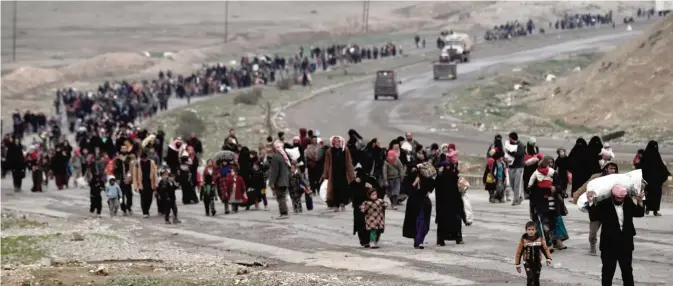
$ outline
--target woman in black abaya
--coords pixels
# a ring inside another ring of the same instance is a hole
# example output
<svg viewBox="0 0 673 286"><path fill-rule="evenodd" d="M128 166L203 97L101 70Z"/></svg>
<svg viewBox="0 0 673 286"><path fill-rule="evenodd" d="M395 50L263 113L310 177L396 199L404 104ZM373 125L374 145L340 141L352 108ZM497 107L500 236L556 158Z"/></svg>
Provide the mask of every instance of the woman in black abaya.
<svg viewBox="0 0 673 286"><path fill-rule="evenodd" d="M457 165L447 162L443 153L436 181L435 193L436 199L436 214L437 234L437 245L444 246L446 240L454 241L458 244L463 244L462 233L462 223L465 222L466 226L464 207L462 198L458 188L458 170Z"/></svg>
<svg viewBox="0 0 673 286"><path fill-rule="evenodd" d="M589 150L586 141L581 137L576 140L576 143L569 153L567 169L571 172L572 176L571 196L578 189L585 183L587 182L592 174L590 169L585 163L586 159L589 155Z"/></svg>
<svg viewBox="0 0 673 286"><path fill-rule="evenodd" d="M356 165L355 173L356 171L356 176L350 187L353 210L353 234L357 234L359 239L360 245L364 247L369 247L370 237L370 233L366 228L365 217L364 213L360 210L360 205L368 199L367 194L368 190L374 188L377 192L379 197L382 198L386 194L381 189L376 179L368 174L366 170Z"/></svg>
<svg viewBox="0 0 673 286"><path fill-rule="evenodd" d="M412 178L416 178L412 183L412 188L408 192L408 201L406 206L405 215L403 226L403 237L414 239L414 247L418 249L424 249L423 245L425 237L429 231L431 213L432 209L432 204L427 195L433 191L436 181L432 178L427 178L420 176L417 167L413 165L408 175Z"/></svg>
<svg viewBox="0 0 673 286"><path fill-rule="evenodd" d="M645 206L647 215L651 210L655 216L661 216L660 212L659 214L662 195L662 187L663 185L671 174L664 163L659 152L657 141L650 141L647 146L640 162L641 163L643 178L647 183L645 188L646 196Z"/></svg>
<svg viewBox="0 0 673 286"><path fill-rule="evenodd" d="M603 144L599 136L595 136L590 139L588 146L588 155L586 159L586 163L589 169L589 176L593 175L593 174L602 172L602 167L599 161L602 159L600 154L603 149Z"/></svg>

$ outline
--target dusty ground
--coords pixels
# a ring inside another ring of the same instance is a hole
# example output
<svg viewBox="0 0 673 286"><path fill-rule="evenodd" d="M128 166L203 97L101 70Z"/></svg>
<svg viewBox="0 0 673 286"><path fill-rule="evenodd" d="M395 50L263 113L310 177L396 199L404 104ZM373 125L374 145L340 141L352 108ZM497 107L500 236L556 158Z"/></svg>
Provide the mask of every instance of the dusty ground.
<svg viewBox="0 0 673 286"><path fill-rule="evenodd" d="M112 286L131 285L138 286L181 285L329 285L382 285L383 281L373 282L361 277L350 275L336 275L324 273L300 273L279 269L273 264L241 254L210 253L204 248L183 248L169 240L153 238L149 244L146 238L137 235L143 228L137 225L130 228L121 227L120 220L70 218L66 219L26 213L2 210L2 285L83 285ZM167 236L178 236L174 233Z"/></svg>
<svg viewBox="0 0 673 286"><path fill-rule="evenodd" d="M673 131L670 127L673 123L673 115L669 106L673 106L673 85L671 81L673 74L673 53L670 48L673 43L673 15L669 15L648 30L641 36L607 54L583 71L554 83L546 84L530 91L530 104L532 108L554 120L611 131L623 130L633 137L673 142ZM556 92L556 96L548 96Z"/></svg>

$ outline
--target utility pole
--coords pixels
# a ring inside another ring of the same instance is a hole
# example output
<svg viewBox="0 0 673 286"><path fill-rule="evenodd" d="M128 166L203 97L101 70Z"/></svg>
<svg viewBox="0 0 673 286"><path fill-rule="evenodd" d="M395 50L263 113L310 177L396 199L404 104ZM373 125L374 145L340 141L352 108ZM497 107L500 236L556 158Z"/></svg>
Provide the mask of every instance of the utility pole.
<svg viewBox="0 0 673 286"><path fill-rule="evenodd" d="M16 47L17 27L17 9L18 1L15 0L14 2L13 13L13 43L12 54L13 62L17 61L16 60Z"/></svg>
<svg viewBox="0 0 673 286"><path fill-rule="evenodd" d="M366 10L365 28L365 31L367 34L368 30L369 18L370 4L370 0L366 0L367 5Z"/></svg>
<svg viewBox="0 0 673 286"><path fill-rule="evenodd" d="M370 8L370 0L365 0L363 3L363 14L362 18L363 32L367 33L368 31L369 10Z"/></svg>
<svg viewBox="0 0 673 286"><path fill-rule="evenodd" d="M228 24L229 12L228 14L229 6L229 1L227 0L225 0L225 24L224 38L224 42L227 43L228 41Z"/></svg>

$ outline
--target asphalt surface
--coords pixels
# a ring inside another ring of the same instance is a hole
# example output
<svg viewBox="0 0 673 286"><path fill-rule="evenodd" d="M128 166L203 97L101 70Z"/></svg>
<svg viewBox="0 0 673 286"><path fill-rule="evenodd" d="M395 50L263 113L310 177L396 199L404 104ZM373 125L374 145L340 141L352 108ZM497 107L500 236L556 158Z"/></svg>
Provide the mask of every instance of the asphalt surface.
<svg viewBox="0 0 673 286"><path fill-rule="evenodd" d="M605 29L601 31L592 31L588 37L569 37L551 40L529 39L519 41L520 45L502 44L509 47L499 49L497 45L487 48L475 50L469 63L458 64L458 81L433 81L431 63L397 71L398 78L403 83L397 87L400 95L398 102L386 97L375 102L373 92L373 80L361 82L341 87L329 93L319 94L312 99L290 107L284 111L286 124L290 129L295 130L301 127L318 129L324 139L337 134L346 137L347 129L355 129L365 138L377 137L385 142L409 132L414 133L414 138L423 144L428 145L433 142L442 143L455 143L462 154L485 154L487 148L493 141L494 131L479 131L470 126L463 126L457 119L433 117L430 107L440 104L446 99L445 93L450 97L451 89L477 79L486 69L490 69L541 60L565 53L583 51L605 47L611 47L625 42L640 34L636 29L629 31ZM553 155L558 147L564 147L568 150L573 147L575 139L536 137L542 152ZM639 148L644 148L645 144L611 144L618 160L630 160ZM660 147L660 152L664 158L673 158L673 148ZM510 131L517 131L517 126L513 126L507 132L499 131L505 138ZM459 131L452 131L451 124L458 124ZM520 133L521 140L527 140L527 135Z"/></svg>

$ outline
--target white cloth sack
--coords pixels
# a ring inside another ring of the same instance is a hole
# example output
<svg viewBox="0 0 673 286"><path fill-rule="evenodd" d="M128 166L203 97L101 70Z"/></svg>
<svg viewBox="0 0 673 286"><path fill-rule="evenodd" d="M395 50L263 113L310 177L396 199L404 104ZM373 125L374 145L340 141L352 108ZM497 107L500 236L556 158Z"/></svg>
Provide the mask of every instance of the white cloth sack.
<svg viewBox="0 0 673 286"><path fill-rule="evenodd" d="M285 150L288 157L291 161L295 162L299 159L300 155L300 152L298 147L294 147L296 148L286 148Z"/></svg>
<svg viewBox="0 0 673 286"><path fill-rule="evenodd" d="M517 152L518 148L518 144L510 144L512 143L508 140L506 140L503 145L505 153L505 161L507 162L508 166L511 166L514 162L514 157L508 154L507 151L512 152Z"/></svg>
<svg viewBox="0 0 673 286"><path fill-rule="evenodd" d="M466 193L462 195L462 198L464 206L464 210L466 218L466 222L469 224L472 224L473 222L473 215L472 206L470 202L467 194Z"/></svg>
<svg viewBox="0 0 673 286"><path fill-rule="evenodd" d="M642 194L643 190L643 185L642 170L638 169L624 174L614 174L596 178L588 182L587 187L587 191L578 198L577 205L581 211L586 212L589 205L587 194L591 192L595 194L595 197L592 203L594 204L603 200L608 199L612 196L612 189L615 184L620 184L626 187L627 191L627 195L633 197Z"/></svg>
<svg viewBox="0 0 673 286"><path fill-rule="evenodd" d="M323 201L326 202L327 197L328 181L326 178L321 184L320 186L319 193L320 196Z"/></svg>
<svg viewBox="0 0 673 286"><path fill-rule="evenodd" d="M88 187L88 183L84 177L78 177L76 180L77 185L81 187Z"/></svg>

